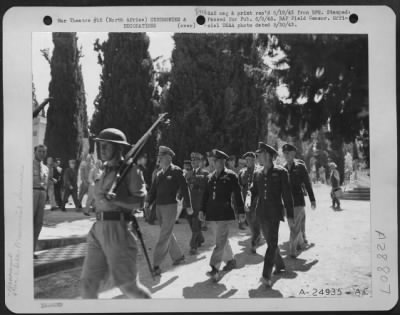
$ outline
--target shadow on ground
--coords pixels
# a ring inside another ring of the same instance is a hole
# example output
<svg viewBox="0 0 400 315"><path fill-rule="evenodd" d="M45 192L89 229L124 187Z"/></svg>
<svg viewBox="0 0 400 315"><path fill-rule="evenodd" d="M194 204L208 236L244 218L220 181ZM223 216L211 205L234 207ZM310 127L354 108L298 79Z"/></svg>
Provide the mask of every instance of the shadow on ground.
<svg viewBox="0 0 400 315"><path fill-rule="evenodd" d="M186 298L228 298L234 295L238 290L236 289L230 289L229 291L225 292L227 289L225 285L220 283L216 283L209 279L203 282L199 282L190 287L183 287L183 297Z"/></svg>
<svg viewBox="0 0 400 315"><path fill-rule="evenodd" d="M267 288L263 285L261 284L257 289L253 289L249 290L249 297L252 298L282 298L283 296L281 292L272 288Z"/></svg>

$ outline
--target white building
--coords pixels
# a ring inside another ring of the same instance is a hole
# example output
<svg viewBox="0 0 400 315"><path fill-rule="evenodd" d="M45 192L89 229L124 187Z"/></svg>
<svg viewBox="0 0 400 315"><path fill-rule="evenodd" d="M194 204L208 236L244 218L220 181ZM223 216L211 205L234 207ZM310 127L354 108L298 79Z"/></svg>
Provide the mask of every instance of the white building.
<svg viewBox="0 0 400 315"><path fill-rule="evenodd" d="M47 122L47 118L42 116L40 113L36 118L33 119L33 147L34 147L40 144L44 144L44 140Z"/></svg>

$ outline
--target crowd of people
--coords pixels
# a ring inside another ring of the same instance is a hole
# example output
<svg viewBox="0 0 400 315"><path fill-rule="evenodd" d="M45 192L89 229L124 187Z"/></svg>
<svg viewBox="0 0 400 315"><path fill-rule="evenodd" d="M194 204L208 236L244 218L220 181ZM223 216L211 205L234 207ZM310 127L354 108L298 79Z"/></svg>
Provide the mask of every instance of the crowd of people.
<svg viewBox="0 0 400 315"><path fill-rule="evenodd" d="M261 280L268 288L272 286L272 274L278 274L285 271L285 266L278 247L279 224L286 218L290 229L289 256L294 259L309 246L306 233L305 195L309 198L312 209L317 208L309 173L303 160L295 159L297 148L287 143L281 148L285 161L285 165L278 165L275 161L279 151L261 141L256 150L243 154L236 168L236 158L216 148L206 153L192 152L189 159L184 161L183 169L173 163L175 152L170 148L161 145L158 150L157 165L152 173L148 170L146 153L140 156L115 194L107 195L123 159L124 148L129 145L124 134L118 129L109 128L102 131L95 140L100 147L100 159L96 161L89 154L77 169L75 160L70 160L68 169L62 170L60 159L48 158L45 166L46 148L43 144L36 147L33 167L34 215L34 249L43 223L43 211L47 196L53 210L59 209L63 210L71 195L78 212L81 208L84 195L88 195L83 214L95 212L96 220L88 235L88 251L84 261L82 279L82 298L96 298L101 282L107 274L112 274L115 283L127 297L151 298L150 291L140 283L136 264L137 254L136 235L127 232L130 215L143 208L146 221L153 224L156 220L160 227L159 238L154 248L152 272L154 276L162 276L161 265L168 255L175 266L185 263L185 254L179 246L174 233L174 226L182 210L191 229L191 237L188 241L190 255L197 255L205 239L203 234L209 229L214 229L215 245L209 263L211 270L206 274L217 282L223 273L235 269L236 263L229 239L232 222L237 221L240 229L249 229L251 234L250 253L256 253L264 238L267 244ZM331 192L333 207L341 207L336 192L340 187L337 166L332 161L329 179L332 186ZM78 190L78 174L81 178Z"/></svg>

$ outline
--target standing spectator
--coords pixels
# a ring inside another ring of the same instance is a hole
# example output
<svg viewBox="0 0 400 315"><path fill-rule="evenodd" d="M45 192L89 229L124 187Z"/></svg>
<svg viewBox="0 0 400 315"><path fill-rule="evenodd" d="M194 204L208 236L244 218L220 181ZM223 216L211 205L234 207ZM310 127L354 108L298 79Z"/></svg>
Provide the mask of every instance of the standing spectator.
<svg viewBox="0 0 400 315"><path fill-rule="evenodd" d="M340 190L341 190L340 183L340 177L339 173L337 169L337 165L333 162L329 162L330 172L330 181L332 189L331 188L332 207L333 209L340 210L340 202L336 192Z"/></svg>
<svg viewBox="0 0 400 315"><path fill-rule="evenodd" d="M46 156L47 152L46 146L41 144L34 148L33 171L33 227L34 233L33 248L33 252L35 252L38 239L43 224L44 210L46 199L46 193L49 175L49 171L43 162ZM34 254L34 259L38 258L36 254Z"/></svg>
<svg viewBox="0 0 400 315"><path fill-rule="evenodd" d="M88 193L89 183L89 173L91 166L91 161L92 157L88 154L85 159L80 163L79 172L81 182L80 184L79 191L79 195L78 200L79 198L79 204L82 204L82 202L84 195Z"/></svg>
<svg viewBox="0 0 400 315"><path fill-rule="evenodd" d="M61 192L62 188L62 175L61 160L60 158L56 158L56 160L53 171L54 188L54 192L56 203L59 209L60 206L61 208L62 200L62 196Z"/></svg>
<svg viewBox="0 0 400 315"><path fill-rule="evenodd" d="M322 184L326 184L326 171L324 166L321 166L319 169L319 177Z"/></svg>
<svg viewBox="0 0 400 315"><path fill-rule="evenodd" d="M76 161L74 160L69 160L69 168L66 169L64 173L63 179L64 189L64 194L62 203L61 208L62 211L66 211L65 205L67 204L70 195L72 195L73 200L76 208L78 209L82 209L82 206L78 199L77 192L77 180Z"/></svg>
<svg viewBox="0 0 400 315"><path fill-rule="evenodd" d="M353 171L353 159L350 153L351 152L347 152L344 158L345 162L344 161L345 167L344 176L345 180L345 184L347 184L350 182L350 178Z"/></svg>
<svg viewBox="0 0 400 315"><path fill-rule="evenodd" d="M255 167L255 160L256 156L254 152L248 152L243 155L243 159L245 159L247 167L240 170L238 178L239 178L239 183L241 187L242 197L244 201L248 191L252 183ZM259 223L256 217L255 208L255 204L252 204L250 208L245 207L246 217L251 233L251 252L256 254L256 248L259 244L261 239L261 232Z"/></svg>
<svg viewBox="0 0 400 315"><path fill-rule="evenodd" d="M52 157L48 157L47 160L47 166L49 171L48 178L47 193L51 208L51 211L56 210L58 207L55 197L55 191L54 186L57 181L54 177L56 175L55 172L55 166L54 161Z"/></svg>
<svg viewBox="0 0 400 315"><path fill-rule="evenodd" d="M202 233L201 226L201 222L199 219L199 212L201 208L202 199L206 188L208 176L208 172L201 168L202 155L197 152L191 152L191 163L193 170L192 176L187 179L190 192L192 205L193 213L192 215L188 215L188 219L189 225L191 229L192 235L190 242L190 254L194 255L198 253L198 249L204 241L204 237Z"/></svg>
<svg viewBox="0 0 400 315"><path fill-rule="evenodd" d="M294 216L294 221L290 228L289 255L294 258L298 256L298 250L306 248L308 242L305 237L305 219L306 215L305 210L305 200L303 190L303 185L310 199L312 209L316 209L316 202L307 169L303 161L295 159L297 148L290 144L286 144L281 148L286 161L285 168L289 174L290 185L292 193L294 206L293 210ZM303 220L304 222L304 232L303 229Z"/></svg>
<svg viewBox="0 0 400 315"><path fill-rule="evenodd" d="M310 175L312 183L315 184L317 181L317 167L316 165L317 161L315 157L313 155L310 159Z"/></svg>
<svg viewBox="0 0 400 315"><path fill-rule="evenodd" d="M177 213L177 196L178 190L183 197L182 203L189 216L194 212L191 208L190 196L186 181L183 175L183 170L171 162L175 154L170 148L163 146L159 146L158 158L160 162L161 169L156 175L151 187L147 200L144 205L146 210L154 201L156 204L156 212L160 227L160 232L158 241L155 247L153 265L154 263L154 275L161 275L160 265L169 253L173 261L173 265L178 265L184 262L185 258L177 243L176 239L173 233L173 229Z"/></svg>
<svg viewBox="0 0 400 315"><path fill-rule="evenodd" d="M96 209L92 207L94 207L95 203L94 194L95 190L95 186L97 182L101 177L102 173L102 164L101 160L97 160L94 164L92 159L91 162L91 168L89 172L89 180L88 197L86 202L86 206L84 212L85 215L89 215L91 208L93 208L93 213Z"/></svg>
<svg viewBox="0 0 400 315"><path fill-rule="evenodd" d="M207 273L214 281L218 281L220 277L219 267L224 259L227 262L223 269L225 271L229 271L236 268L236 261L233 256L233 252L229 242L229 227L232 221L236 219L231 203L232 194L235 199L240 221L245 221L244 206L237 175L232 171L225 167L225 163L228 157L225 153L219 150L213 150L216 170L208 178L207 185L202 200L201 210L199 213L199 219L204 220L211 221L216 237L216 244L211 256L210 262L211 270Z"/></svg>
<svg viewBox="0 0 400 315"><path fill-rule="evenodd" d="M293 202L291 190L289 182L289 174L285 168L275 165L274 160L278 153L274 148L264 143L260 142L256 152L263 167L259 170L255 171L253 181L246 199L246 205L248 208L254 203L256 203L256 215L260 223L261 229L268 246L264 259L264 263L261 280L264 285L268 287L272 286L271 276L273 267L275 266L274 273L278 274L285 270L285 265L279 251L278 242L279 229L280 221L284 221L285 209L289 224L289 226L293 226Z"/></svg>

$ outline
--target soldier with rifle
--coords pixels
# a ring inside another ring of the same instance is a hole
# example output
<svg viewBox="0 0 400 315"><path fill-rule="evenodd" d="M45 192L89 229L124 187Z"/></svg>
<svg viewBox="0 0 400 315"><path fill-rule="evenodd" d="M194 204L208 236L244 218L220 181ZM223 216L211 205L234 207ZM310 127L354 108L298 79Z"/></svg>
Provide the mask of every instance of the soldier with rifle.
<svg viewBox="0 0 400 315"><path fill-rule="evenodd" d="M138 166L131 165L126 175L119 183L119 187L113 192L111 188L115 182L115 178L120 175L119 170L125 161L122 154L124 147L130 146L124 133L117 129L110 128L102 130L95 140L100 146L100 155L104 163L104 172L96 184L94 193L96 213L96 221L89 232L87 240L88 250L85 258L81 277L82 285L82 298L92 299L97 298L100 285L108 273L113 277L115 283L125 295L131 298L151 298L151 292L139 282L137 265L137 257L138 249L135 236L127 231L128 225L132 218L131 210L140 208L140 204L146 195L146 189L143 175Z"/></svg>

